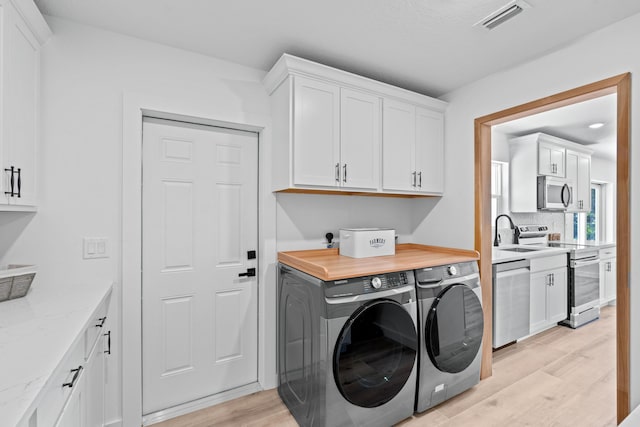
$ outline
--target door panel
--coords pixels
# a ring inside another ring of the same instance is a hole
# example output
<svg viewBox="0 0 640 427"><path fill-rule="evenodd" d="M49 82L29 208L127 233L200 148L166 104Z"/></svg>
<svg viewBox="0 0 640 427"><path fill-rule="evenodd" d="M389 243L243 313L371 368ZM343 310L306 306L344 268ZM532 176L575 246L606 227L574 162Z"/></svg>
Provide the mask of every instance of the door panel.
<svg viewBox="0 0 640 427"><path fill-rule="evenodd" d="M383 104L383 190L396 190L415 191L415 180L412 175L415 171L415 107L409 104L385 100Z"/></svg>
<svg viewBox="0 0 640 427"><path fill-rule="evenodd" d="M143 405L143 413L148 414L257 381L257 277L238 277L240 273L256 267L256 260L247 260L247 250L257 250L257 135L252 133L145 118L143 126Z"/></svg>
<svg viewBox="0 0 640 427"><path fill-rule="evenodd" d="M420 108L416 108L416 169L418 173L417 182L417 191L428 193L442 194L444 185L443 155L444 147L444 122L442 113L435 112Z"/></svg>
<svg viewBox="0 0 640 427"><path fill-rule="evenodd" d="M381 136L380 127L380 98L353 90L341 89L341 154L342 174L341 185L345 187L370 189L375 190L379 185L380 140Z"/></svg>

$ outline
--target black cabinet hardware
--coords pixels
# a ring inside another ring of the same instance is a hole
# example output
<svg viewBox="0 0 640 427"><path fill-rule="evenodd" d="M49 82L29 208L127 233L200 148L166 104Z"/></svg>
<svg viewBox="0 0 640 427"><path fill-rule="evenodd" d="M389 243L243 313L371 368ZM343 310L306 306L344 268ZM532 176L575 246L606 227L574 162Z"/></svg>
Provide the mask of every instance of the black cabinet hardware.
<svg viewBox="0 0 640 427"><path fill-rule="evenodd" d="M10 197L14 197L15 193L14 191L14 187L15 181L14 183L15 170L14 166L9 167L11 168L5 168L4 171L6 172L10 172L10 191L5 191L4 193L5 195L9 195Z"/></svg>
<svg viewBox="0 0 640 427"><path fill-rule="evenodd" d="M257 255L255 250L249 250L247 253L247 259L251 260L252 259L256 259L256 257Z"/></svg>
<svg viewBox="0 0 640 427"><path fill-rule="evenodd" d="M248 268L246 272L238 274L239 277L252 277L256 276L256 268Z"/></svg>
<svg viewBox="0 0 640 427"><path fill-rule="evenodd" d="M104 326L105 320L106 322L107 317L103 317L98 319L98 323L95 326L100 328Z"/></svg>
<svg viewBox="0 0 640 427"><path fill-rule="evenodd" d="M20 198L21 196L21 168L17 168L17 176L18 174L17 181L17 197Z"/></svg>
<svg viewBox="0 0 640 427"><path fill-rule="evenodd" d="M70 371L74 373L72 380L69 382L63 383L62 387L66 387L73 388L83 368L81 365L79 367Z"/></svg>
<svg viewBox="0 0 640 427"><path fill-rule="evenodd" d="M109 331L103 335L107 337L107 350L104 351L104 353L110 355L111 353L111 331Z"/></svg>

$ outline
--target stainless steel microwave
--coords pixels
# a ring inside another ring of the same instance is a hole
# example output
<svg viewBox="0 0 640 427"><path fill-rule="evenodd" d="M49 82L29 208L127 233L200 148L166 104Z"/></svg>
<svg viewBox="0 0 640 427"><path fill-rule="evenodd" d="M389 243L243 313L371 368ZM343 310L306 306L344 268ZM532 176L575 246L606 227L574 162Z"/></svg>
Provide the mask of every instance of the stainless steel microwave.
<svg viewBox="0 0 640 427"><path fill-rule="evenodd" d="M540 210L565 210L571 205L573 196L573 189L571 184L565 180L544 176L537 176L537 208Z"/></svg>

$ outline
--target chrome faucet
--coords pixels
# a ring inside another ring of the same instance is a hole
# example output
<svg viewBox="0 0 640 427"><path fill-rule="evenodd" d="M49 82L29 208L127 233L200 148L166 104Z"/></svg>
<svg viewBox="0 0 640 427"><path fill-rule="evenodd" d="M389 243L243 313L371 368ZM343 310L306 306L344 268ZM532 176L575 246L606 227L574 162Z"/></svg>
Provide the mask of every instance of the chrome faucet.
<svg viewBox="0 0 640 427"><path fill-rule="evenodd" d="M495 235L494 239L493 246L497 247L498 246L500 241L497 227L499 218L504 217L505 217L509 220L510 226L511 229L514 230L514 236L513 243L518 245L519 241L519 237L520 233L518 228L515 225L509 215L505 214L501 214L496 217L495 224Z"/></svg>

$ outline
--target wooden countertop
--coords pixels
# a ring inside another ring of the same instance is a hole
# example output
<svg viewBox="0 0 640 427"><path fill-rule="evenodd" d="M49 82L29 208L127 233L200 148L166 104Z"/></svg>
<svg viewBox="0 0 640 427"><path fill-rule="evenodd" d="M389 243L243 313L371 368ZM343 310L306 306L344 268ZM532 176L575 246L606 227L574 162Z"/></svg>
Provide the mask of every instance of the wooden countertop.
<svg viewBox="0 0 640 427"><path fill-rule="evenodd" d="M480 258L478 251L414 244L396 244L396 255L362 258L353 258L339 255L338 248L311 250L278 252L278 261L322 280L327 281L399 271L410 270L462 262L475 261Z"/></svg>

